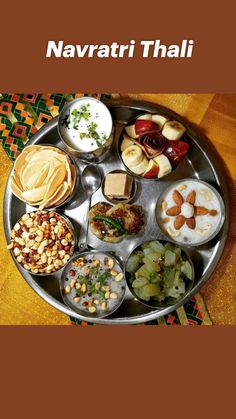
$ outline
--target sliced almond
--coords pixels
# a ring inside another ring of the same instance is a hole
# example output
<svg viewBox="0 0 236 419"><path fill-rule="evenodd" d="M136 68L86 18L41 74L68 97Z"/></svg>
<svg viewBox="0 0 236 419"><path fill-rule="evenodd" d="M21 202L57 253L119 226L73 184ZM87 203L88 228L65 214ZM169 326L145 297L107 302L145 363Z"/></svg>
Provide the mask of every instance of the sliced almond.
<svg viewBox="0 0 236 419"><path fill-rule="evenodd" d="M163 224L167 224L170 220L170 218L168 217L166 217L162 220Z"/></svg>
<svg viewBox="0 0 236 419"><path fill-rule="evenodd" d="M209 189L205 188L203 189L201 189L200 192L204 197L206 200L210 201L212 199L213 195L211 191Z"/></svg>
<svg viewBox="0 0 236 419"><path fill-rule="evenodd" d="M194 190L192 190L188 195L186 199L186 203L187 201L188 203L193 205L195 204L196 196L196 191Z"/></svg>
<svg viewBox="0 0 236 419"><path fill-rule="evenodd" d="M181 206L183 204L184 200L182 196L178 190L176 190L178 189L174 190L173 195L172 194L173 199L176 204Z"/></svg>
<svg viewBox="0 0 236 419"><path fill-rule="evenodd" d="M180 234L180 232L172 229L173 228L169 227L167 229L168 234L172 237L174 238L179 236Z"/></svg>
<svg viewBox="0 0 236 419"><path fill-rule="evenodd" d="M186 219L186 224L190 229L194 230L196 226L196 222L194 217Z"/></svg>
<svg viewBox="0 0 236 419"><path fill-rule="evenodd" d="M213 209L209 211L209 215L212 216L216 216L218 213L218 211Z"/></svg>
<svg viewBox="0 0 236 419"><path fill-rule="evenodd" d="M182 215L177 215L174 222L174 226L176 230L177 230L181 229L184 224L185 224L186 218Z"/></svg>
<svg viewBox="0 0 236 419"><path fill-rule="evenodd" d="M163 200L161 204L161 210L164 211L167 207L167 201Z"/></svg>
<svg viewBox="0 0 236 419"><path fill-rule="evenodd" d="M199 216L208 214L209 212L210 211L206 208L201 206L197 206L195 208L194 207L195 215Z"/></svg>
<svg viewBox="0 0 236 419"><path fill-rule="evenodd" d="M209 224L207 225L203 228L199 229L196 230L199 235L203 236L207 234L208 232L212 227L212 226L213 225Z"/></svg>
<svg viewBox="0 0 236 419"><path fill-rule="evenodd" d="M180 214L181 213L181 209L180 206L174 206L166 210L166 215L171 216L176 216Z"/></svg>
<svg viewBox="0 0 236 419"><path fill-rule="evenodd" d="M187 187L187 185L183 183L179 185L178 184L177 190L181 192L182 191L186 189Z"/></svg>

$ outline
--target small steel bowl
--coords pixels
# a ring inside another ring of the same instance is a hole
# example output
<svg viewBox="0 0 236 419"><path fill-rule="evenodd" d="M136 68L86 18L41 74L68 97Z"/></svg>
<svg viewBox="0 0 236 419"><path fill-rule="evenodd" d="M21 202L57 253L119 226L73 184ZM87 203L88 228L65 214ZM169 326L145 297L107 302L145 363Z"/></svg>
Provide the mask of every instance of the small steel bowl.
<svg viewBox="0 0 236 419"><path fill-rule="evenodd" d="M217 190L213 186L208 183L198 179L192 178L186 178L173 183L167 188L164 191L159 197L157 202L156 209L156 220L159 227L162 232L167 239L172 241L181 246L189 247L193 247L200 246L212 240L220 231L224 223L225 217L225 207L222 198ZM160 216L160 212L159 207L160 209L161 204L165 199L166 194L171 190L177 189L178 185L186 182L194 181L206 188L209 188L216 197L218 199L221 211L221 215L220 220L217 227L208 238L200 240L197 242L193 243L178 241L178 239L170 236L164 226Z"/></svg>
<svg viewBox="0 0 236 419"><path fill-rule="evenodd" d="M189 255L187 250L182 247L178 245L180 247L182 255L184 255L191 265L193 272L193 279L191 280L186 279L185 282L186 289L184 294L182 294L179 298L167 297L165 302L160 303L155 301L147 302L143 300L137 296L132 285L132 274L126 271L126 267L128 262L129 257L136 251L141 249L141 245L142 245L151 241L156 240L163 244L169 243L176 244L172 241L168 240L168 241L153 238L147 241L142 242L132 250L127 259L125 265L125 276L127 285L130 291L137 301L146 306L151 308L158 309L162 309L173 306L188 295L193 287L195 278L195 272L193 263Z"/></svg>
<svg viewBox="0 0 236 419"><path fill-rule="evenodd" d="M157 178L145 178L141 175L138 175L133 172L132 171L125 163L122 158L121 145L123 139L123 135L125 132L125 127L121 132L120 136L117 143L117 152L120 160L122 164L127 172L134 177L143 182L149 183L152 182L159 182L163 180L167 181L169 177L170 178L172 174L182 162L184 159L180 162L178 166L174 168L172 166L172 171L168 174L160 178L156 177ZM188 136L187 131L186 131L181 139L181 141L183 141L189 144L190 146L190 142L188 140ZM137 119L138 118L142 116L142 114L141 114L136 117L136 118L131 120L126 126L133 125ZM168 116L163 114L164 118ZM172 119L174 118L168 118L168 120ZM154 114L153 111L152 114ZM174 119L177 120L177 119L178 118Z"/></svg>
<svg viewBox="0 0 236 419"><path fill-rule="evenodd" d="M10 250L12 257L17 266L26 272L31 274L31 275L44 277L47 276L51 276L56 274L64 269L70 261L73 256L75 249L77 245L77 238L76 234L75 229L71 221L64 215L63 215L56 213L56 215L58 215L68 224L69 228L73 235L73 239L74 243L73 251L70 257L65 265L59 269L55 271L48 273L45 272L41 273L34 273L30 270L25 269L23 265L19 262L18 263L17 258L13 253L13 249ZM30 212L23 214L18 220L15 224L19 223L24 215L36 212L38 211L30 211ZM51 212L52 211L42 210L47 212Z"/></svg>
<svg viewBox="0 0 236 419"><path fill-rule="evenodd" d="M117 270L116 265L119 271L120 272L124 273L122 265L120 261L114 255L103 251L89 250L82 253L78 253L71 259L69 264L65 267L59 280L60 290L64 303L73 310L80 315L87 318L88 321L93 321L94 318L103 318L108 316L115 312L121 305L125 295L126 286L125 277L119 282L116 284L120 284L122 289L122 293L121 298L117 299L117 303L109 310L107 310L103 313L97 312L93 314L88 311L89 310L79 308L73 300L73 298L76 294L73 291L68 294L64 292L66 286L69 285L67 278L68 273L70 269L75 269L72 264L74 260L78 259L80 257L85 257L89 258L98 255L101 257L108 257L114 259L115 262L114 269Z"/></svg>
<svg viewBox="0 0 236 419"><path fill-rule="evenodd" d="M115 170L106 174L103 178L101 188L104 198L108 201L113 204L118 204L122 203L125 204L131 202L134 198L136 194L137 190L137 184L133 176L131 176L133 181L132 187L131 194L130 198L126 199L117 199L108 197L104 192L105 182L105 178L107 174L123 173L126 174L126 171L120 170Z"/></svg>
<svg viewBox="0 0 236 419"><path fill-rule="evenodd" d="M57 126L59 135L68 152L75 157L76 157L83 161L88 162L99 163L103 161L109 154L113 143L114 135L114 128L112 119L111 114L109 110L104 103L95 98L91 97L81 97L73 100L68 103L67 104L60 113ZM68 118L70 113L70 109L76 104L80 104L81 101L86 101L88 102L93 101L98 102L108 110L109 114L111 128L106 142L103 146L96 149L92 151L88 152L79 151L79 149L73 148L70 142L70 137L68 133L68 127L62 123L64 119Z"/></svg>
<svg viewBox="0 0 236 419"><path fill-rule="evenodd" d="M79 185L79 171L74 159L63 149L57 146L50 144L41 144L39 145L43 147L46 146L50 146L50 147L58 149L68 156L75 169L75 178L71 193L70 194L67 198L58 205L50 207L46 207L45 210L56 210L61 207L67 204L72 199L75 194L76 190ZM17 198L26 204L29 205L27 202L15 195ZM40 207L31 204L30 206L33 208L39 209L38 208ZM14 165L13 167L13 173L14 171ZM12 193L14 194L13 190Z"/></svg>

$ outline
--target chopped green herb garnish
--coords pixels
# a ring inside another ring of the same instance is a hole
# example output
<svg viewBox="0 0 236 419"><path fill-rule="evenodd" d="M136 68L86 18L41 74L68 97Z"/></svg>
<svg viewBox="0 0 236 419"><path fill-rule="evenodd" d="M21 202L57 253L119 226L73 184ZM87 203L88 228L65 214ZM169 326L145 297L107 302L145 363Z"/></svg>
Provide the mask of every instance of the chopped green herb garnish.
<svg viewBox="0 0 236 419"><path fill-rule="evenodd" d="M88 293L95 294L96 294L95 284L91 284L93 285L89 285L88 288Z"/></svg>
<svg viewBox="0 0 236 419"><path fill-rule="evenodd" d="M99 291L99 297L102 299L106 298L105 297L105 291L101 291L103 290Z"/></svg>
<svg viewBox="0 0 236 419"><path fill-rule="evenodd" d="M76 293L78 296L82 296L83 294L84 293L80 290L82 289L76 289Z"/></svg>
<svg viewBox="0 0 236 419"><path fill-rule="evenodd" d="M90 138L89 134L87 133L83 133L85 132L81 133L80 134L80 139L86 138Z"/></svg>
<svg viewBox="0 0 236 419"><path fill-rule="evenodd" d="M88 120L90 116L88 109L89 104L85 105L83 105L80 110L74 109L72 110L71 115L73 116L72 120L73 126L74 129L78 129L78 124L81 119Z"/></svg>
<svg viewBox="0 0 236 419"><path fill-rule="evenodd" d="M95 131L98 126L97 123L93 122L92 121L89 127L89 128L91 131Z"/></svg>
<svg viewBox="0 0 236 419"><path fill-rule="evenodd" d="M109 270L107 270L103 272L104 273L100 275L97 279L99 281L101 286L104 285L105 281L112 276L111 275L111 274Z"/></svg>
<svg viewBox="0 0 236 419"><path fill-rule="evenodd" d="M107 140L107 138L104 132L103 132L101 136L97 133L98 124L94 122L92 122L86 127L88 128L88 132L81 132L80 135L80 139L91 138L95 140L98 147L101 147ZM74 109L71 111L73 128L78 131L78 124L82 118L87 122L88 120L91 115L88 108L89 108L90 104L85 105L81 106L80 110Z"/></svg>
<svg viewBox="0 0 236 419"><path fill-rule="evenodd" d="M94 139L99 147L100 146L102 145L101 139L99 135L96 130L98 126L95 122L91 122L91 123L88 128L88 130L90 137Z"/></svg>
<svg viewBox="0 0 236 419"><path fill-rule="evenodd" d="M92 267L91 270L91 274L95 277L97 277L99 269L97 268L99 267Z"/></svg>

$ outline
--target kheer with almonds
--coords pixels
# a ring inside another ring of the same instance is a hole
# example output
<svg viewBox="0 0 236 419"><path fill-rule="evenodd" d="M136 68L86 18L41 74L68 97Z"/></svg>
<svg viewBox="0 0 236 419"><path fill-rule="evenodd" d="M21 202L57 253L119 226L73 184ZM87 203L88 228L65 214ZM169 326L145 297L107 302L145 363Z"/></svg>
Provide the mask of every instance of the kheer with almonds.
<svg viewBox="0 0 236 419"><path fill-rule="evenodd" d="M160 226L167 235L177 242L189 245L195 245L202 244L212 239L220 229L224 220L224 207L222 199L216 190L205 182L194 179L188 179L174 183L164 192L160 198L160 202L157 209L157 219Z"/></svg>

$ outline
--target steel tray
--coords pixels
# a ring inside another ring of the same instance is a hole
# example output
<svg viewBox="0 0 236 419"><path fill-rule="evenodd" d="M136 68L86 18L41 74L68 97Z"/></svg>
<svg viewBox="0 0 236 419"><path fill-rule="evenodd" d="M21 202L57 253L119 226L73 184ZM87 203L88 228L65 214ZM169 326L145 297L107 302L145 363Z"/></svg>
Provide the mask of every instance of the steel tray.
<svg viewBox="0 0 236 419"><path fill-rule="evenodd" d="M227 236L229 220L229 207L227 186L216 155L206 138L195 131L189 122L172 111L159 105L134 101L121 100L117 101L106 102L112 114L115 125L115 145L109 158L103 162L99 166L103 174L116 169L125 169L118 155L118 143L121 131L126 123L142 113L153 112L159 113L178 120L187 127L187 133L191 146L190 151L187 157L172 174L160 181L151 181L137 180L137 192L133 202L142 205L145 211L146 219L146 226L137 236L124 239L121 243L115 244L104 243L88 232L87 242L92 248L107 251L115 251L124 262L128 254L141 242L154 238L165 239L157 225L155 215L156 202L160 194L171 182L184 178L193 177L210 183L220 192L225 204L225 222L219 234L208 244L190 249L189 253L195 266L196 275L194 286L176 305L160 310L150 308L138 302L127 289L124 301L118 310L110 316L102 319L82 317L65 305L61 297L59 288L58 273L52 276L38 277L31 274L20 268L20 272L29 285L47 302L67 315L96 323L111 324L130 324L143 323L165 315L176 309L192 297L209 278L214 271L223 251ZM85 195L80 187L74 199L58 211L70 218L80 237L78 242L84 242L85 234ZM4 208L4 224L7 241L9 241L11 228L21 215L31 210L31 207L18 200L11 192L9 179L5 189ZM57 131L58 116L39 130L32 138L28 144L52 144L64 148ZM105 201L100 188L93 196L92 205L99 201ZM76 160L80 173L86 164Z"/></svg>

